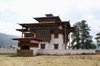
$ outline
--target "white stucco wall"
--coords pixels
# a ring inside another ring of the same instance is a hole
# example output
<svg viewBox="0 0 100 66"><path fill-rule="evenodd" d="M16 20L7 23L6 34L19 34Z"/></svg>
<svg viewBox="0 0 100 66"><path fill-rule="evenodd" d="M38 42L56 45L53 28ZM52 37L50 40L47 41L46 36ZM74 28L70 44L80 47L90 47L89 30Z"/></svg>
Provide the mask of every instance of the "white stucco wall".
<svg viewBox="0 0 100 66"><path fill-rule="evenodd" d="M58 47L58 49L64 49L63 46L63 35L61 34L58 35L58 38L54 38L54 34L51 34L51 38L50 42L40 42L39 45L39 50L41 47L40 43L41 44L45 44L45 49L54 49L54 44L59 44Z"/></svg>
<svg viewBox="0 0 100 66"><path fill-rule="evenodd" d="M92 50L59 50L47 49L42 49L44 50L40 49L38 50L38 54L51 55L70 55L77 54L75 55L82 54L95 54L96 53L95 50L90 49Z"/></svg>
<svg viewBox="0 0 100 66"><path fill-rule="evenodd" d="M62 49L63 39L63 35L61 34L58 35L58 38L54 38L54 34L51 34L51 39L49 45L50 45L50 49L54 49L54 44L59 44L58 47L58 49Z"/></svg>
<svg viewBox="0 0 100 66"><path fill-rule="evenodd" d="M34 47L30 47L30 50L33 50L33 54L34 56L37 55L38 51L39 48Z"/></svg>
<svg viewBox="0 0 100 66"><path fill-rule="evenodd" d="M91 49L89 50L70 50L72 49L68 50L60 49L59 50L51 49L40 49L32 47L29 49L33 50L33 54L34 56L38 54L51 55L70 55L77 54L75 55L80 54L95 54L96 52L96 51ZM0 49L0 54L17 54L17 50L11 49Z"/></svg>
<svg viewBox="0 0 100 66"><path fill-rule="evenodd" d="M16 54L17 52L17 50L15 49L0 49L0 54Z"/></svg>

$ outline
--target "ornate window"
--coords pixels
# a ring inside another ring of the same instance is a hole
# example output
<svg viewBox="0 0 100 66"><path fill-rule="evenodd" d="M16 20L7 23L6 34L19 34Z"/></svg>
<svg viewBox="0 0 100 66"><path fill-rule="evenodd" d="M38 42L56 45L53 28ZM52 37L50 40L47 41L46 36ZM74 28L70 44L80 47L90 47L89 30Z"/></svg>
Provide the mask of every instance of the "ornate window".
<svg viewBox="0 0 100 66"><path fill-rule="evenodd" d="M34 35L32 34L24 34L24 37L34 37Z"/></svg>
<svg viewBox="0 0 100 66"><path fill-rule="evenodd" d="M45 37L50 36L50 34L49 30L38 30L36 33L37 36L40 37Z"/></svg>

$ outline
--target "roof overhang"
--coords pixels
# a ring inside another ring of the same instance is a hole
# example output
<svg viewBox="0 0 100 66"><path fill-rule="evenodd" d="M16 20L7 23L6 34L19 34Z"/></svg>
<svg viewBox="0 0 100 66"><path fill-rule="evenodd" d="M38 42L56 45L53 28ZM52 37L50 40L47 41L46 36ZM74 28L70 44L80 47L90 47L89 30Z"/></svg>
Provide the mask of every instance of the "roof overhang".
<svg viewBox="0 0 100 66"><path fill-rule="evenodd" d="M59 21L60 23L61 19L58 17L60 16L51 16L47 17L32 17L39 22L49 21L53 19L55 19L55 21Z"/></svg>
<svg viewBox="0 0 100 66"><path fill-rule="evenodd" d="M54 26L58 27L59 26L55 23L51 24L46 24L48 23L43 24L37 23L39 24L18 24L24 27L30 27L41 26Z"/></svg>
<svg viewBox="0 0 100 66"><path fill-rule="evenodd" d="M44 41L41 39L31 37L27 38L11 38L14 40L19 40L17 41L26 40L31 40L40 41Z"/></svg>
<svg viewBox="0 0 100 66"><path fill-rule="evenodd" d="M26 29L15 29L18 31L23 31L24 32L28 30Z"/></svg>
<svg viewBox="0 0 100 66"><path fill-rule="evenodd" d="M52 26L50 27L54 26L57 27L61 25L62 26L64 27L66 24L67 27L71 27L70 22L71 21L64 21L60 22L56 22L44 23L28 23L18 24L20 25L27 28L28 27L40 27L38 26L42 27L47 26ZM23 29L16 29L19 31L23 31L21 30ZM26 31L26 29L23 30L24 31Z"/></svg>

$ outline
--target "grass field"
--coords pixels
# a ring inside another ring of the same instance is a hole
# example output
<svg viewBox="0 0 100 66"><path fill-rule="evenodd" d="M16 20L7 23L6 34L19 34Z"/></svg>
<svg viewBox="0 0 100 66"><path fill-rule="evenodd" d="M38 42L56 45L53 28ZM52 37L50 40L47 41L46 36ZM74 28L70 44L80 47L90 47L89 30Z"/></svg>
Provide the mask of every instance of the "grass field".
<svg viewBox="0 0 100 66"><path fill-rule="evenodd" d="M0 55L0 66L100 66L100 55L72 55L60 56L56 56L42 55L30 57L23 57L15 55Z"/></svg>

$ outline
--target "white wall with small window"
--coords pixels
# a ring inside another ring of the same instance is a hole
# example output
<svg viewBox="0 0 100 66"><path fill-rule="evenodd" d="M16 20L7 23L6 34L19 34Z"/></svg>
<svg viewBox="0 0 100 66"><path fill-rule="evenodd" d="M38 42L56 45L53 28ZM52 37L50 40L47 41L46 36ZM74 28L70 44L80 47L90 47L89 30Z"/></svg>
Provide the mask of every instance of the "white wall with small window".
<svg viewBox="0 0 100 66"><path fill-rule="evenodd" d="M63 42L63 35L62 34L58 34L58 38L55 38L53 33L52 35L51 33L51 38L50 42L46 41L40 42L39 45L39 49L55 49L56 48L57 49L63 49L63 44L62 46ZM44 46L46 47L44 48L43 48ZM45 45L43 45L44 43ZM57 47L55 47L55 46L56 46ZM42 47L41 47L41 46L42 46Z"/></svg>

